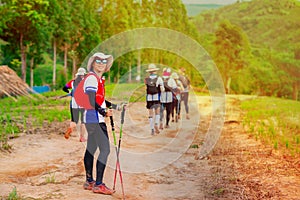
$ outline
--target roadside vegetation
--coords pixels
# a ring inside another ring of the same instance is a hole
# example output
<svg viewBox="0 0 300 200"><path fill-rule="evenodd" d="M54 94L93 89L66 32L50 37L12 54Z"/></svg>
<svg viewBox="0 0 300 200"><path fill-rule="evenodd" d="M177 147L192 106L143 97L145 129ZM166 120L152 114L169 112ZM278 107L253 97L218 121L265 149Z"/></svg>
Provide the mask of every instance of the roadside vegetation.
<svg viewBox="0 0 300 200"><path fill-rule="evenodd" d="M274 149L295 156L299 156L300 152L300 101L295 101L270 97L261 97L249 101L245 101L241 103L241 107L244 112L244 116L243 123L244 127L252 136L266 144L273 146Z"/></svg>
<svg viewBox="0 0 300 200"><path fill-rule="evenodd" d="M15 186L13 189L9 194L7 198L9 200L22 200L22 199L19 195Z"/></svg>
<svg viewBox="0 0 300 200"><path fill-rule="evenodd" d="M15 101L11 98L4 98L0 100L1 104L0 105L0 124L1 122L0 131L0 149L9 150L11 147L8 142L8 140L17 137L22 133L32 133L31 130L48 125L55 121L62 122L70 118L70 114L68 108L69 100L65 98L65 99L56 100L55 97L63 95L63 92L58 91L54 92L50 92L43 95L39 95L23 96L18 97L18 101Z"/></svg>

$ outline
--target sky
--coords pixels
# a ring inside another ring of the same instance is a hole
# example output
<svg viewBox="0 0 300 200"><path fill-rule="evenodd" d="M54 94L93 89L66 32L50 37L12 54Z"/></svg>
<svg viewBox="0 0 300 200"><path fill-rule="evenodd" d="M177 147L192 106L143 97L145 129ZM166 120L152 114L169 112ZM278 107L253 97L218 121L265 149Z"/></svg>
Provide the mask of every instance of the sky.
<svg viewBox="0 0 300 200"><path fill-rule="evenodd" d="M183 3L188 4L231 4L236 2L238 0L182 0Z"/></svg>

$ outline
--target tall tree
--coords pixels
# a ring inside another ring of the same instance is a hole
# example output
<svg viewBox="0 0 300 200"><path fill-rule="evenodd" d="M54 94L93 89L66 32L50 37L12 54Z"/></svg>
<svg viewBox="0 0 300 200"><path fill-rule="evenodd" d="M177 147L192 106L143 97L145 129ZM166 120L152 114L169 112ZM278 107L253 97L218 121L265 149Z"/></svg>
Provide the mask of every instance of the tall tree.
<svg viewBox="0 0 300 200"><path fill-rule="evenodd" d="M103 39L106 39L115 34L117 34L130 29L132 28L134 21L131 17L131 12L133 7L133 3L129 1L118 0L116 1L107 1L107 2L101 12L101 31ZM113 75L115 79L114 81L118 82L121 74L120 73L124 71L128 71L127 65L123 64L122 63L127 60L126 56L123 56L120 58L115 62L117 67L112 68L110 71L110 75ZM124 41L120 41L117 45L121 48ZM122 68L126 68L125 70Z"/></svg>
<svg viewBox="0 0 300 200"><path fill-rule="evenodd" d="M77 16L80 20L77 22L81 24L77 24L76 19L75 21L75 28L77 27L76 26L80 26L80 32L76 35L80 37L74 37L75 41L71 41L74 43L78 43L78 46L75 45L76 47L77 57L78 61L83 61L88 54L93 49L101 42L100 33L101 17L99 20L100 11L99 9L101 4L98 2L91 1L87 0L82 1L82 6L80 10L80 13L77 14ZM75 9L74 12L76 12Z"/></svg>
<svg viewBox="0 0 300 200"><path fill-rule="evenodd" d="M49 0L49 8L47 13L49 17L49 21L48 25L51 32L51 36L50 39L52 43L53 55L53 65L52 80L52 84L55 88L56 84L56 77L57 51L58 47L62 45L64 38L68 37L66 30L68 29L67 26L70 20L69 19L67 10L68 8L67 4L68 5L66 0Z"/></svg>
<svg viewBox="0 0 300 200"><path fill-rule="evenodd" d="M78 63L84 59L90 51L92 49L98 44L100 40L99 31L99 25L100 23L98 17L99 13L98 12L99 4L100 3L86 0L50 0L50 4L51 6L49 10L50 21L49 23L52 28L53 57L53 80L52 80L54 87L56 84L56 60L58 52L57 49L61 50L63 54L65 78L67 78L68 64L68 57L71 57L72 61L72 69L71 71L73 75Z"/></svg>
<svg viewBox="0 0 300 200"><path fill-rule="evenodd" d="M281 53L276 55L278 56L274 59L272 60L274 61L273 63L279 67L279 69L283 70L288 74L289 78L290 85L292 89L292 99L297 100L298 100L298 96L300 85L300 59L297 59L297 50L295 50L295 51L293 54L289 53Z"/></svg>
<svg viewBox="0 0 300 200"><path fill-rule="evenodd" d="M6 13L9 19L6 23L3 30L5 40L7 41L16 48L20 50L20 55L22 64L21 67L21 76L24 81L26 81L26 67L27 69L26 60L26 56L28 49L28 45L32 43L41 42L46 41L44 33L46 32L43 30L47 23L47 17L45 11L48 6L48 0L21 0L17 1L7 0L3 0L1 7L1 13Z"/></svg>
<svg viewBox="0 0 300 200"><path fill-rule="evenodd" d="M232 24L227 20L225 20L219 24L219 26L215 33L216 39L214 43L215 46L214 59L223 77L226 88L226 93L230 93L231 80L234 75L239 70L246 66L247 58L250 54L250 45L247 36L242 32L241 28L237 26Z"/></svg>

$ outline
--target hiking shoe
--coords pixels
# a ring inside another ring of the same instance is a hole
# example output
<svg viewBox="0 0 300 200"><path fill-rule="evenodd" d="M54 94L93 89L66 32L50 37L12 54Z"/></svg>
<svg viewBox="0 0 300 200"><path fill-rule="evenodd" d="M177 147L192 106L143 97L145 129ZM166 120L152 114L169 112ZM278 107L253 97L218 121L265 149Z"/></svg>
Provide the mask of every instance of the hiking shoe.
<svg viewBox="0 0 300 200"><path fill-rule="evenodd" d="M70 126L65 133L64 135L65 139L69 139L70 136L72 132L72 128Z"/></svg>
<svg viewBox="0 0 300 200"><path fill-rule="evenodd" d="M99 185L94 185L94 187L92 189L93 192L96 193L104 194L109 195L113 194L115 191L109 188L103 183Z"/></svg>
<svg viewBox="0 0 300 200"><path fill-rule="evenodd" d="M87 190L92 190L95 184L95 181L90 182L86 181L83 186L84 189Z"/></svg>

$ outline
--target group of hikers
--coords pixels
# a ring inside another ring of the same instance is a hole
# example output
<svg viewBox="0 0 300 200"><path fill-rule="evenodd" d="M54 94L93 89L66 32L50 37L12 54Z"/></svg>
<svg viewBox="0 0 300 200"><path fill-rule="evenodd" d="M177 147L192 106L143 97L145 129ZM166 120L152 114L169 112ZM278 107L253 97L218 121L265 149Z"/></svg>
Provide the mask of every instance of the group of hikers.
<svg viewBox="0 0 300 200"><path fill-rule="evenodd" d="M111 103L105 99L105 79L103 76L104 73L109 71L113 63L113 56L99 52L92 55L89 59L87 65L87 71L83 68L79 68L74 79L68 82L63 88L64 91L71 95L70 109L71 113L71 124L63 136L68 140L75 127L80 134L79 142L87 142L84 158L84 163L86 179L83 185L84 190L90 190L96 193L111 195L116 191L107 187L103 181L103 177L106 166L108 156L110 152L110 145L107 128L105 121L105 117L112 117L113 110L119 110L120 105ZM158 134L160 129L169 127L170 116L172 116L172 120L177 122L180 117L180 102L183 101L186 109L186 118L189 119L188 110L188 88L189 82L186 77L184 81L180 81L180 76L175 72L171 73L171 68L164 68L162 78L156 74L159 69L154 64L149 64L147 71L150 75L144 80L147 87L147 102L146 106L149 111L149 119L151 130L151 134ZM97 159L96 168L96 180L93 176L94 154L99 147L100 152ZM166 122L163 128L163 114L165 109L166 111ZM85 138L85 129L87 132L87 138ZM184 69L181 69L181 73L184 73Z"/></svg>
<svg viewBox="0 0 300 200"><path fill-rule="evenodd" d="M190 82L185 73L185 69L181 67L179 76L176 72L171 72L171 68L164 68L163 71L162 76L160 76L156 73L160 70L158 69L155 64L150 64L146 70L149 74L149 76L145 78L145 82L147 94L146 99L147 104L146 106L149 111L149 120L151 132L152 135L160 133L159 129L162 130L170 127L169 123L172 116L172 122L177 122L181 117L181 102L185 102L184 103L186 114L186 119L190 119L189 116L189 109L188 102ZM166 112L165 127L164 124L164 110Z"/></svg>

